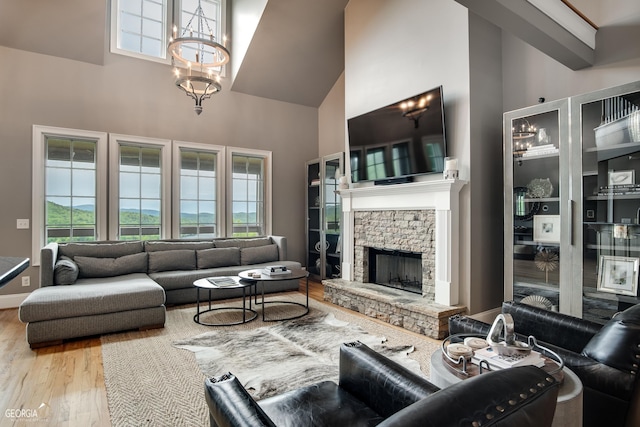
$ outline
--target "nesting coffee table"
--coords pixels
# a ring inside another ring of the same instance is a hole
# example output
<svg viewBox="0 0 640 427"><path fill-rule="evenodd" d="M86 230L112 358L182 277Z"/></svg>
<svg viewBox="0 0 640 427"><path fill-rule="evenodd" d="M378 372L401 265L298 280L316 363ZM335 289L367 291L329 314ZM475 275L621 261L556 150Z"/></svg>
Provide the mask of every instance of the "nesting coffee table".
<svg viewBox="0 0 640 427"><path fill-rule="evenodd" d="M296 319L304 316L309 313L309 286L308 279L309 275L308 271L300 269L296 269L285 275L270 275L264 274L259 270L249 270L239 273L239 277L245 281L252 283L256 285L255 300L256 305L262 305L262 321L269 322ZM270 282L289 280L299 280L306 277L306 300L305 304L291 301L265 301L265 287L269 286ZM267 319L265 313L267 304L285 304L301 306L305 309L303 313L288 317L280 317L276 319ZM261 292L261 302L257 301L258 295L257 284L260 284Z"/></svg>
<svg viewBox="0 0 640 427"><path fill-rule="evenodd" d="M214 277L199 279L194 282L197 292L197 309L194 318L194 322L207 326L231 326L246 323L257 318L258 312L252 309L252 292L251 288L253 287L253 292L256 293L256 282L241 280L235 276L227 276L223 277ZM242 288L242 307L222 307L212 308L211 295L212 291L218 291L224 289L237 289ZM199 317L203 314L218 311L241 311L243 319L235 322L223 322L215 323L202 321ZM202 310L200 294L202 290L208 290L208 309ZM249 289L248 296L249 308L246 307L247 295L247 289Z"/></svg>

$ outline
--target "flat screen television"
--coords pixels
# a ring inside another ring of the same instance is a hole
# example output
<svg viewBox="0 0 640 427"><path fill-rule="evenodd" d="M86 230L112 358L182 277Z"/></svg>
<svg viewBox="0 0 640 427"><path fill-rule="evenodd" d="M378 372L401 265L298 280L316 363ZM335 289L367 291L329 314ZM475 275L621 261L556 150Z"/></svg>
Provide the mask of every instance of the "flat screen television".
<svg viewBox="0 0 640 427"><path fill-rule="evenodd" d="M446 145L442 85L431 90L370 112L348 119L348 140L352 182L373 181L377 184L383 184L412 181L413 176L434 173L442 173L444 166L444 159L447 154Z"/></svg>

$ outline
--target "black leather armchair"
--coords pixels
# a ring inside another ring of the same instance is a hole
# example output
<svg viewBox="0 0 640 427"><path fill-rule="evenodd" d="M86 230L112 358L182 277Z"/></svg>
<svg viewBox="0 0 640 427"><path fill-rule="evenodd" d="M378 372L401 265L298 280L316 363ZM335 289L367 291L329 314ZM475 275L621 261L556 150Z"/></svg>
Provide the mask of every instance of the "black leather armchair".
<svg viewBox="0 0 640 427"><path fill-rule="evenodd" d="M268 426L317 427L400 426L405 427L422 426L504 426L535 427L550 426L555 410L558 389L556 381L542 370L531 366L483 374L442 390L421 377L372 350L361 342L342 344L340 351L339 384L327 381L291 391L255 402L234 375L229 374L205 380L205 393L212 427L253 427Z"/></svg>
<svg viewBox="0 0 640 427"><path fill-rule="evenodd" d="M584 426L640 426L640 381L638 381L638 366L640 362L640 305L635 305L614 317L604 326L578 318L510 301L502 304L502 312L511 314L514 320L515 330L520 340L526 340L527 336L532 335L543 345L558 353L564 360L566 365L580 378L583 384L583 414ZM451 334L470 333L486 335L489 331L491 325L463 316L455 316L449 319L449 330Z"/></svg>

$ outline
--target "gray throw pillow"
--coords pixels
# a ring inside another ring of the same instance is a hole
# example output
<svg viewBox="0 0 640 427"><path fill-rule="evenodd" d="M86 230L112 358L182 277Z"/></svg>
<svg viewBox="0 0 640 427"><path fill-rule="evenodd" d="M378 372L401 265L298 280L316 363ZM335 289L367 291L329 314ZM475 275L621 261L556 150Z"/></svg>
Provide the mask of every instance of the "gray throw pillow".
<svg viewBox="0 0 640 427"><path fill-rule="evenodd" d="M178 270L196 270L196 250L167 250L165 251L159 251L149 252L148 267L149 273Z"/></svg>
<svg viewBox="0 0 640 427"><path fill-rule="evenodd" d="M145 241L145 251L150 252L156 251L177 250L197 250L213 248L214 246L213 241Z"/></svg>
<svg viewBox="0 0 640 427"><path fill-rule="evenodd" d="M101 258L77 256L73 259L78 264L80 278L103 277L110 277L134 273L146 273L147 263L147 253L138 253L115 258Z"/></svg>
<svg viewBox="0 0 640 427"><path fill-rule="evenodd" d="M121 242L119 241L107 241L98 243L80 242L65 243L59 245L59 256L63 255L75 259L76 256L105 258L116 258L137 253L143 252L143 241L137 241Z"/></svg>
<svg viewBox="0 0 640 427"><path fill-rule="evenodd" d="M244 248L251 247L264 246L272 244L273 242L270 237L262 237L258 238L240 238L224 239L214 240L214 244L216 248L229 247L235 247Z"/></svg>
<svg viewBox="0 0 640 427"><path fill-rule="evenodd" d="M68 285L73 284L77 280L79 273L79 269L77 264L70 258L65 256L61 256L55 265L54 270L54 285Z"/></svg>
<svg viewBox="0 0 640 427"><path fill-rule="evenodd" d="M243 248L239 251L241 251L241 265L246 265L257 264L275 261L279 260L278 249L277 244L273 244L269 245L256 247Z"/></svg>
<svg viewBox="0 0 640 427"><path fill-rule="evenodd" d="M219 267L236 266L240 265L240 248L236 247L230 247L228 248L216 248L200 250L196 251L198 269L214 268Z"/></svg>

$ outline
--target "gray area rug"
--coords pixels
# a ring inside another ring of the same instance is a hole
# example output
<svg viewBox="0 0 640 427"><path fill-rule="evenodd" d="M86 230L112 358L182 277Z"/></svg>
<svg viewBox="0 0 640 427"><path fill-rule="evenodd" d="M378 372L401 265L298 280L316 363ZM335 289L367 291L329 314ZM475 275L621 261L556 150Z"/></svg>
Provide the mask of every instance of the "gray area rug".
<svg viewBox="0 0 640 427"><path fill-rule="evenodd" d="M222 331L208 332L189 339L175 342L174 346L194 352L200 368L207 378L229 372L233 373L253 397L257 400L324 380L338 381L339 352L340 344L346 342L359 341L403 365L417 373L421 374L419 363L406 355L414 351L413 345L405 345L389 347L383 344L387 338L370 334L359 326L338 320L330 313L281 322L277 324L248 331Z"/></svg>
<svg viewBox="0 0 640 427"><path fill-rule="evenodd" d="M204 381L206 376L197 364L195 353L175 347L173 343L187 340L195 336L210 332L214 334L235 334L247 332L267 326L277 326L281 323L264 323L259 318L247 324L230 327L209 327L196 324L193 320L195 305L168 308L165 328L143 331L133 331L101 336L101 343L105 383L112 426L202 426L209 425L208 411L204 396ZM331 312L337 320L358 326L374 337L386 337L385 346L390 347L411 344L416 350L407 356L420 364L421 371L428 377L430 355L440 346L438 341L371 319L355 315L351 311L310 299L310 313L306 318L314 318ZM263 347L253 346L245 349L241 352L260 366ZM303 302L304 296L300 293L279 294L273 299ZM275 317L281 309L283 314L291 314L292 307L273 305L268 309ZM219 366L221 372L232 371L228 366ZM237 300L222 305L238 305Z"/></svg>

